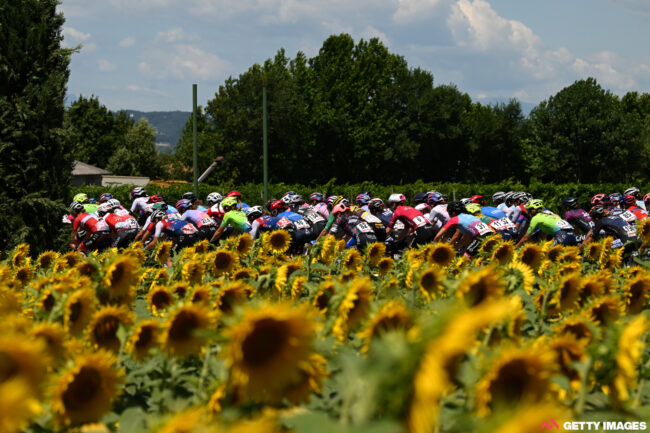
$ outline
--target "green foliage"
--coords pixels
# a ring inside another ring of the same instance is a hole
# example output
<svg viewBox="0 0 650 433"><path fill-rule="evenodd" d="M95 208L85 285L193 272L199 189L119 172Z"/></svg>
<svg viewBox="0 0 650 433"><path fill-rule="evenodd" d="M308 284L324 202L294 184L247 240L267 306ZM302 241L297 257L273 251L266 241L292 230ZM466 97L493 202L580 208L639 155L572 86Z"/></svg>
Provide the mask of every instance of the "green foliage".
<svg viewBox="0 0 650 433"><path fill-rule="evenodd" d="M156 177L160 171L160 164L155 146L155 128L149 124L145 118L142 118L132 127L127 131L124 137L125 143L123 147L118 148L116 152L110 157L107 168L108 171L121 175L132 176L146 176L152 178Z"/></svg>
<svg viewBox="0 0 650 433"><path fill-rule="evenodd" d="M0 97L0 175L2 182L0 189L0 250L6 250L21 242L29 242L35 251L54 247L57 237L51 228L58 227L64 207L62 201L67 195L72 162L69 142L65 140L63 131L64 101L70 56L74 50L61 49L63 16L55 11L59 2L52 0L25 0L16 2L3 2L0 6Z"/></svg>

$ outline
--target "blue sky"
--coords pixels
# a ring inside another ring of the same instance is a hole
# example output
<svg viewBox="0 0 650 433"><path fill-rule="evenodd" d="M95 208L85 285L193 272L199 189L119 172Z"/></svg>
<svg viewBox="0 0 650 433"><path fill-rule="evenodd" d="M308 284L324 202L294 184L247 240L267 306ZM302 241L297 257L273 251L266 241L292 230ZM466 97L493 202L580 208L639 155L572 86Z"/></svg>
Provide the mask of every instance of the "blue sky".
<svg viewBox="0 0 650 433"><path fill-rule="evenodd" d="M378 37L395 53L403 55L411 67L418 66L433 72L435 84L453 83L476 100L485 101L514 97L524 102L537 103L578 79L593 76L604 87L619 95L631 90L650 92L650 0L549 0L543 1L505 0L63 0L60 8L66 17L64 32L66 46L83 45L81 52L73 56L68 92L72 96L94 94L111 109L127 108L148 111L191 110L191 83L199 83L199 104L211 98L227 77L239 75L254 63L261 63L284 47L291 58L300 50L311 56L316 55L324 39L331 34L349 33L356 39Z"/></svg>

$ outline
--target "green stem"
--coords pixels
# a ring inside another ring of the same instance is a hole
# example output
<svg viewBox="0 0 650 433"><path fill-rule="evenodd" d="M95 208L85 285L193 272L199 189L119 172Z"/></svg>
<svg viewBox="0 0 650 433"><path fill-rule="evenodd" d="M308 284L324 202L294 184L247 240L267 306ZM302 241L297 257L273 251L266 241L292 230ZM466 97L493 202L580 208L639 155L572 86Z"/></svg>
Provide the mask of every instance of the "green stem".
<svg viewBox="0 0 650 433"><path fill-rule="evenodd" d="M588 391L588 378L593 362L592 358L588 355L585 366L581 373L582 373L581 382L581 386L578 398L576 405L575 411L578 416L582 414L584 410L586 398Z"/></svg>

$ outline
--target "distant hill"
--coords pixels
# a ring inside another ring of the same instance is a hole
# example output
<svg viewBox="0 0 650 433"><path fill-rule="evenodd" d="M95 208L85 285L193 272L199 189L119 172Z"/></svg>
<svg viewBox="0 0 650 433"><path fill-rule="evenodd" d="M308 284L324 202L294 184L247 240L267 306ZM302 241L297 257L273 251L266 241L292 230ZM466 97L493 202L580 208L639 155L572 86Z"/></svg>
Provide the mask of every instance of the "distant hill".
<svg viewBox="0 0 650 433"><path fill-rule="evenodd" d="M125 110L127 113L131 114L136 122L143 117L152 125L156 128L156 144L159 151L169 153L174 150L181 136L183 128L191 115L191 112L176 111L160 112L144 112L133 110Z"/></svg>

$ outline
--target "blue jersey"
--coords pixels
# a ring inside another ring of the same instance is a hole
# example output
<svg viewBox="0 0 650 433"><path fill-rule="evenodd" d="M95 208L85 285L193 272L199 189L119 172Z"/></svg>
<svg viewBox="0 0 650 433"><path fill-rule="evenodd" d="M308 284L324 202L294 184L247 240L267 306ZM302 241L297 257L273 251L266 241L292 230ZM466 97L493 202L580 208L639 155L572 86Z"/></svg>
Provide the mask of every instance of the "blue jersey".
<svg viewBox="0 0 650 433"><path fill-rule="evenodd" d="M506 216L505 212L495 207L487 206L481 208L483 215L493 218L498 219L505 218Z"/></svg>

